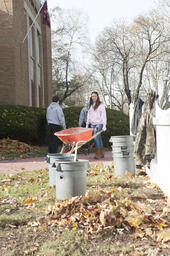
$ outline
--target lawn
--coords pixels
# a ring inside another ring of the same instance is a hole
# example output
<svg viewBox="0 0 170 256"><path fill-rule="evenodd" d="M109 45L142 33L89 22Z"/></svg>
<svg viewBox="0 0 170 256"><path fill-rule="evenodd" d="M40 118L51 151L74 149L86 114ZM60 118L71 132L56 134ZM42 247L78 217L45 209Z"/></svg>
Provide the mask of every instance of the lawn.
<svg viewBox="0 0 170 256"><path fill-rule="evenodd" d="M115 175L113 165L105 166L100 163L93 163L87 173L87 192L85 196L80 197L76 197L70 200L58 201L55 196L55 188L49 187L48 169L23 172L13 175L0 175L0 237L1 255L9 256L16 255L16 256L23 255L52 256L56 255L63 256L68 256L72 255L76 256L83 255L89 256L114 255L118 256L131 255L137 256L139 255L168 256L170 249L170 239L169 210L168 200L158 187L154 184L151 184L147 176L137 175L133 177L127 172L125 177L120 177Z"/></svg>

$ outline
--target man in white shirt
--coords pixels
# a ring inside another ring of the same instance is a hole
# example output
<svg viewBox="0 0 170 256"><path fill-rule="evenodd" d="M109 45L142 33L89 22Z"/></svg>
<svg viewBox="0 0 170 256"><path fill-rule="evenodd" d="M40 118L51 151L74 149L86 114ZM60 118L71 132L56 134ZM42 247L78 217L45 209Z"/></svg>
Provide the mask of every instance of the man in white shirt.
<svg viewBox="0 0 170 256"><path fill-rule="evenodd" d="M48 123L49 131L49 140L48 153L57 153L58 145L59 145L59 141L58 137L54 135L54 133L63 129L66 129L65 119L63 111L59 104L59 97L57 96L53 96L52 101L52 103L48 106L46 114L46 118Z"/></svg>

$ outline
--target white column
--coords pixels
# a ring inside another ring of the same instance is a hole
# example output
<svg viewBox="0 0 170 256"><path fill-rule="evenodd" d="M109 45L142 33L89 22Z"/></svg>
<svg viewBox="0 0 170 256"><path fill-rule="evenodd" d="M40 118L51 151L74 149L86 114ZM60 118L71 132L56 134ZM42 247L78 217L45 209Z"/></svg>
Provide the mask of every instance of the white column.
<svg viewBox="0 0 170 256"><path fill-rule="evenodd" d="M44 85L44 79L43 64L43 45L42 38L42 34L40 34L40 52L41 66L41 79L42 93L42 107L45 107L45 100Z"/></svg>
<svg viewBox="0 0 170 256"><path fill-rule="evenodd" d="M27 40L28 44L28 72L29 88L29 106L32 106L32 92L31 77L31 73L30 69L31 71L30 56L30 36L28 33L28 42ZM27 26L27 32L29 28L29 16L27 12L26 11Z"/></svg>
<svg viewBox="0 0 170 256"><path fill-rule="evenodd" d="M36 75L35 79L36 93L36 105L38 108L40 104L39 103L39 82L40 84L39 77L40 79L39 72L39 65L38 67L39 63L38 56L39 47L38 43L39 45L38 38L37 30L36 27L34 31L35 45L35 63Z"/></svg>
<svg viewBox="0 0 170 256"><path fill-rule="evenodd" d="M132 130L132 120L134 112L134 104L132 103L130 103L129 110L129 120L130 134L131 136L135 136L134 135L131 130Z"/></svg>
<svg viewBox="0 0 170 256"><path fill-rule="evenodd" d="M153 160L154 164L153 165L151 161L151 171L150 176L151 174L151 179L155 179L152 181L156 182L165 194L170 197L170 108L166 110L162 110L158 105L156 102L156 117L153 121L156 128L156 160Z"/></svg>

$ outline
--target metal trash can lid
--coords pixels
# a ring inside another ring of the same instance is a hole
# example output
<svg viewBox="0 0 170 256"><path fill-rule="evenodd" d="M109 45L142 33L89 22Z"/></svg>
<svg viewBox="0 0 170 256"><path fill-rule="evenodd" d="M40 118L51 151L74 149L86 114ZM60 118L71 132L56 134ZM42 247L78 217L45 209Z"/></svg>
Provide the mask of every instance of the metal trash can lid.
<svg viewBox="0 0 170 256"><path fill-rule="evenodd" d="M133 137L129 135L124 135L120 136L111 136L111 137L109 141L110 142L133 142Z"/></svg>

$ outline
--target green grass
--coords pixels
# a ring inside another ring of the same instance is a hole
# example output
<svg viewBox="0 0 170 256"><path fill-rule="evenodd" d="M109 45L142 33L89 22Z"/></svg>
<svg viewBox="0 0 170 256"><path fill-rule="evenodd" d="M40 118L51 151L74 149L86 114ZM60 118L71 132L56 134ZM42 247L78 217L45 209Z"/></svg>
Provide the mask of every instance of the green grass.
<svg viewBox="0 0 170 256"><path fill-rule="evenodd" d="M141 182L141 181L140 177L134 177L136 176L131 177L125 176L126 177L122 177L114 175L113 168L113 164L109 165L111 166L106 167L101 163L92 163L91 166L91 171L90 171L88 176L87 177L88 182L87 183L87 188L90 189L97 184L101 186L102 188L115 186L118 187L129 188L134 189L139 187Z"/></svg>
<svg viewBox="0 0 170 256"><path fill-rule="evenodd" d="M55 188L49 187L49 173L47 168L42 170L28 171L17 174L9 175L1 175L0 179L1 197L5 198L9 198L9 203L4 203L2 207L1 206L1 211L5 211L5 209L12 209L16 203L12 204L13 201L15 201L19 204L21 204L26 200L30 198L34 201L35 207L32 209L42 213L44 208L47 204L54 204L55 198L55 192L56 194ZM102 164L98 164L94 167L92 163L89 173L87 175L87 190L93 191L94 187L98 185L103 188L120 187L131 189L131 192L136 195L136 189L141 181L139 177L132 177L134 178L126 177L121 177L115 176L113 172L113 168L110 166L106 168Z"/></svg>
<svg viewBox="0 0 170 256"><path fill-rule="evenodd" d="M76 232L74 231L66 232L68 231L64 232L63 232L59 238L54 241L49 241L44 243L40 251L40 254L38 255L47 255L54 256L58 255L62 256L73 255L77 256L81 255L81 246L87 246L87 240L86 240Z"/></svg>
<svg viewBox="0 0 170 256"><path fill-rule="evenodd" d="M9 215L3 214L5 215L1 215L0 218L0 227L3 227L11 225L16 226L25 225L31 218L30 216L22 215L22 214L7 216Z"/></svg>
<svg viewBox="0 0 170 256"><path fill-rule="evenodd" d="M56 226L43 226L45 213L45 208L50 205L54 205L56 201L55 195L56 189L49 187L49 174L47 169L39 170L23 172L17 174L7 175L0 175L0 238L3 237L2 244L6 238L6 243L1 246L3 255L25 255L48 256L79 256L83 255L90 256L92 255L97 256L101 255L108 256L112 255L117 256L133 255L131 246L135 243L140 243L139 239L134 242L134 238L128 233L120 230L120 234L106 230L105 232L91 236L77 230L61 230ZM105 166L101 163L92 163L87 175L87 190L96 192L95 187L99 186L105 190L117 188L115 192L119 196L125 192L132 198L143 194L143 177L139 176L133 177L119 177L114 174L113 165ZM143 250L141 255L148 255ZM10 237L10 242L13 246L9 245L8 237ZM37 224L38 220L41 224L39 228ZM142 246L145 247L143 240L141 240ZM156 243L151 242L152 246L156 246ZM24 240L24 245L20 242ZM145 239L145 243L150 241ZM167 254L161 254L167 256ZM138 247L141 248L140 244Z"/></svg>
<svg viewBox="0 0 170 256"><path fill-rule="evenodd" d="M38 170L27 172L23 172L20 174L6 176L9 178L4 179L2 178L3 176L0 177L0 184L2 188L2 196L7 197L5 196L10 196L10 198L17 200L18 203L21 203L29 198L33 198L34 202L35 200L36 209L41 210L46 202L51 202L51 200L54 200L55 196L55 189L48 186L49 181L48 178L48 171L49 170L46 169L42 170Z"/></svg>
<svg viewBox="0 0 170 256"><path fill-rule="evenodd" d="M37 152L30 152L22 154L22 153L19 154L11 152L0 152L0 160L11 160L15 159L30 158L41 157L45 157L47 155L48 151L48 147L46 146L34 146L37 150Z"/></svg>
<svg viewBox="0 0 170 256"><path fill-rule="evenodd" d="M104 235L106 236L99 235L101 234L96 235L95 239L90 240L90 241L87 239L82 235L74 231L69 231L71 232L63 232L58 238L53 241L48 241L43 244L38 255L41 256L66 256L71 255L75 256L86 255L102 255L106 256L113 255L121 255L121 253L126 253L128 254L122 254L127 256L130 251L130 245L129 243L125 244L122 244L122 241L118 241L114 242L110 235Z"/></svg>

